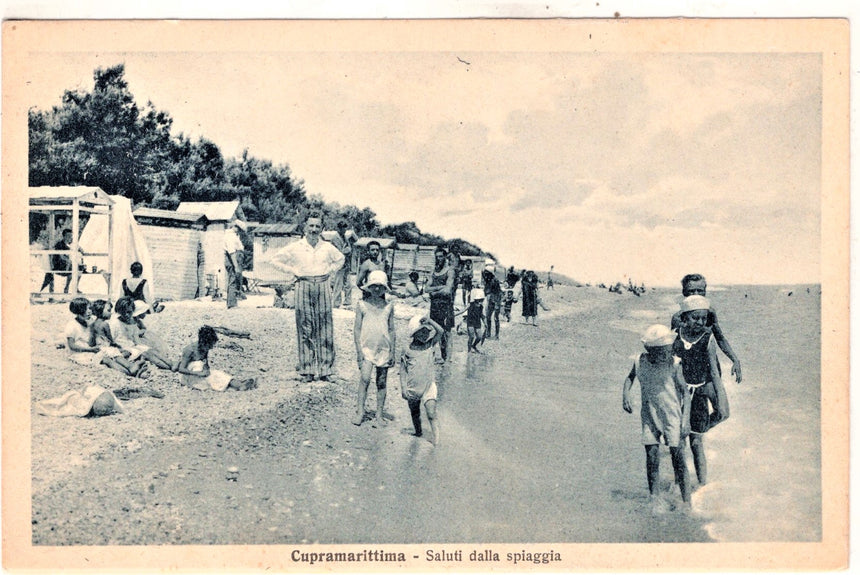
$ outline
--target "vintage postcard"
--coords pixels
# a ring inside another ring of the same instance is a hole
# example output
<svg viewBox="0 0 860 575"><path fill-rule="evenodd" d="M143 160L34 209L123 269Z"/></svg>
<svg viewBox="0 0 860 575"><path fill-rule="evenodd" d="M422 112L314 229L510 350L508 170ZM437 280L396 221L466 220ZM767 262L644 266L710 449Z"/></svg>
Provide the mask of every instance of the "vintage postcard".
<svg viewBox="0 0 860 575"><path fill-rule="evenodd" d="M843 19L614 19L581 20L6 21L3 25L2 269L3 273L3 564L6 569L353 571L628 571L831 570L848 566L849 370L849 24Z"/></svg>

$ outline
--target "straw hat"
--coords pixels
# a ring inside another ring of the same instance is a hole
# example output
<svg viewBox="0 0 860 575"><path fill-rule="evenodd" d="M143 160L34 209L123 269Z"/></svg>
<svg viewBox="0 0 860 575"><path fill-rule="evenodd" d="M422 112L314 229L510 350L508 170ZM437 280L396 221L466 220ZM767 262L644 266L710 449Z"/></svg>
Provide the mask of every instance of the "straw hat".
<svg viewBox="0 0 860 575"><path fill-rule="evenodd" d="M643 334L641 340L645 347L658 347L672 345L677 336L676 332L664 325L656 324L647 328Z"/></svg>
<svg viewBox="0 0 860 575"><path fill-rule="evenodd" d="M691 295L684 299L681 304L681 313L698 310L709 310L711 306L709 301L706 297L699 295Z"/></svg>
<svg viewBox="0 0 860 575"><path fill-rule="evenodd" d="M381 270L373 270L368 274L367 279L362 289L366 289L374 285L379 285L383 286L388 291L388 280L387 276L385 272Z"/></svg>
<svg viewBox="0 0 860 575"><path fill-rule="evenodd" d="M470 293L470 298L474 301L478 300L482 300L486 297L484 291L480 288L473 288Z"/></svg>
<svg viewBox="0 0 860 575"><path fill-rule="evenodd" d="M133 314L133 317L137 317L146 313L150 310L149 305L145 302L141 300L135 300L135 306Z"/></svg>

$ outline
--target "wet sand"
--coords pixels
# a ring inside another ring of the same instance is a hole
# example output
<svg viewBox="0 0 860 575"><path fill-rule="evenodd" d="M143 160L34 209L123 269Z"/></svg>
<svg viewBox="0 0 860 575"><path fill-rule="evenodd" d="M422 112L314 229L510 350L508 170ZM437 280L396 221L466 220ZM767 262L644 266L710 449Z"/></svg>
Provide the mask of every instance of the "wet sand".
<svg viewBox="0 0 860 575"><path fill-rule="evenodd" d="M820 490L818 454L818 405L809 401L818 385L817 346L798 347L795 337L817 338L817 292L790 301L776 288L753 288L755 305L735 289L712 294L726 332L745 365L744 384L728 383L733 418L707 435L712 484L694 493L691 515L679 510L653 514L648 499L637 409L632 416L621 411L621 383L638 348L638 331L654 321L667 322L678 301L673 291L650 291L641 298L599 290L561 286L543 295L552 311L540 314L538 328L521 324L516 305L512 324L503 324L500 341L487 340L482 355L466 354L466 336L453 336L453 361L438 370L441 446L407 434L412 424L394 372L390 375L387 406L396 419L383 428L353 426L355 367L351 311L335 311L338 380L303 384L293 379L295 356L292 311L262 307L264 300L248 300L237 311L209 302L177 302L149 320L171 349L179 350L202 322L252 331L252 340L237 340L246 351L215 350L213 367L235 366L237 375L258 375L261 387L252 392L207 393L181 388L175 375L160 371L148 384L166 396L127 401L125 414L98 419L33 417L33 544L319 543L748 541L799 541L820 539ZM33 307L33 400L51 397L89 380L111 387L130 383L109 370L95 370L76 380L70 372L76 369L54 348L51 329L67 316L59 304ZM672 504L678 497L667 456L660 471L664 498ZM779 310L779 328L750 319ZM399 344L405 343L405 309L398 310ZM762 408L770 419L769 433L760 433ZM773 381L792 393L773 395ZM785 457L789 445L796 457L790 466ZM375 392L369 391L368 407L375 408Z"/></svg>

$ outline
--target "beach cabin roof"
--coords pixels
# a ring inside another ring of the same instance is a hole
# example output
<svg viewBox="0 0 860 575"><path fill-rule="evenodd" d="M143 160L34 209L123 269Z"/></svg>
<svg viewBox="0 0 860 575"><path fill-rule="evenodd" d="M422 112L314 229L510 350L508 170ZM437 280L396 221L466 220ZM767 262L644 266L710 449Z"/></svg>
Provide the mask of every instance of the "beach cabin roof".
<svg viewBox="0 0 860 575"><path fill-rule="evenodd" d="M133 214L136 219L144 218L151 219L160 219L181 221L191 223L204 223L208 219L204 214L198 213L180 213L176 211L143 207L134 210Z"/></svg>
<svg viewBox="0 0 860 575"><path fill-rule="evenodd" d="M270 224L259 224L251 228L250 233L254 235L279 235L283 236L292 235L300 235L298 230L299 226L293 223L274 223Z"/></svg>
<svg viewBox="0 0 860 575"><path fill-rule="evenodd" d="M153 225L171 227L192 228L205 229L209 220L203 214L179 213L169 210L141 207L134 210L132 215L138 223L146 225Z"/></svg>
<svg viewBox="0 0 860 575"><path fill-rule="evenodd" d="M355 243L355 247L365 248L371 241L375 241L379 243L381 249L387 249L392 248L397 246L396 239L394 238L384 238L365 237L358 239Z"/></svg>
<svg viewBox="0 0 860 575"><path fill-rule="evenodd" d="M29 187L29 206L71 206L75 203L85 206L92 207L97 205L110 206L114 204L106 192L99 187L79 186L62 186L56 187L42 186L42 187Z"/></svg>
<svg viewBox="0 0 860 575"><path fill-rule="evenodd" d="M244 219L241 211L239 208L239 200L235 200L224 202L181 202L175 212L184 213L202 214L206 216L209 221L214 222L230 221L235 218Z"/></svg>

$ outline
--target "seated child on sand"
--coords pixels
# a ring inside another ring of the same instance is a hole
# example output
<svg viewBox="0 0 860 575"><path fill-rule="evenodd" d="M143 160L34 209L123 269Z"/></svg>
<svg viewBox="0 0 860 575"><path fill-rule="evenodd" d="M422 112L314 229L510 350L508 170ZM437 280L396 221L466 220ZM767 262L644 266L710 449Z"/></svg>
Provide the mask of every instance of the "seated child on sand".
<svg viewBox="0 0 860 575"><path fill-rule="evenodd" d="M125 370L128 375L144 378L149 376L148 364L140 358L134 361L129 360L130 352L122 349L114 340L108 323L112 313L112 304L106 300L100 299L92 302L92 311L95 318L91 326L94 345L103 349L108 348L104 353L119 365L116 369Z"/></svg>
<svg viewBox="0 0 860 575"><path fill-rule="evenodd" d="M440 340L444 331L440 325L426 316L414 316L408 323L408 333L411 340L407 349L402 352L400 359L400 374L401 394L408 403L416 437L422 437L423 433L422 429L420 408L423 404L431 430L430 442L437 446L439 442L439 431L436 419L437 387L435 381L435 365L433 352L435 344Z"/></svg>
<svg viewBox="0 0 860 575"><path fill-rule="evenodd" d="M122 297L115 304L115 314L108 323L113 339L122 349L130 352L129 359L133 361L140 357L152 363L161 369L172 370L172 364L155 350L151 348L142 341L139 327L134 318L135 310L135 304L133 299L129 297Z"/></svg>
<svg viewBox="0 0 860 575"><path fill-rule="evenodd" d="M197 390L208 390L223 391L230 389L241 391L250 390L256 388L256 380L252 378L240 380L223 371L210 369L208 358L209 351L214 347L218 340L218 336L212 327L203 325L198 331L197 343L188 345L183 349L177 370L182 376L182 383Z"/></svg>
<svg viewBox="0 0 860 575"><path fill-rule="evenodd" d="M69 309L75 317L66 324L63 334L68 348L72 353L70 359L79 365L94 366L102 364L117 370L127 375L137 375L140 365L130 364L124 360L121 350L115 347L108 345L101 346L96 344L95 336L90 324L92 307L88 299L81 297L76 297L70 302Z"/></svg>
<svg viewBox="0 0 860 575"><path fill-rule="evenodd" d="M642 438L646 453L646 470L649 492L656 511L662 502L658 497L659 461L659 448L661 443L669 447L676 481L680 488L683 502L690 503L689 473L686 464L683 441L690 431L689 421L690 399L679 361L673 354L673 344L676 338L676 333L664 325L651 325L641 337L646 352L638 356L623 385L622 408L628 413L632 413L631 390L635 379L639 380L641 388L641 416Z"/></svg>

